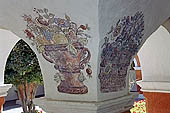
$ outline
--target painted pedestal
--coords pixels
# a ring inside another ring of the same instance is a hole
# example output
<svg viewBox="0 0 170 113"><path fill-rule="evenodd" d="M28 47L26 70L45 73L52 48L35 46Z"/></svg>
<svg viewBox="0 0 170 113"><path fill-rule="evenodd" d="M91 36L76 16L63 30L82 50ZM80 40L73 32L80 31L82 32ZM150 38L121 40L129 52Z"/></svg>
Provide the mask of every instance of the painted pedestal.
<svg viewBox="0 0 170 113"><path fill-rule="evenodd" d="M130 94L123 97L115 99L99 102L82 102L64 101L59 101L46 98L35 99L34 101L40 106L48 113L82 113L125 113L123 112L128 113L129 109L131 109L133 104L134 100L137 96L136 94Z"/></svg>

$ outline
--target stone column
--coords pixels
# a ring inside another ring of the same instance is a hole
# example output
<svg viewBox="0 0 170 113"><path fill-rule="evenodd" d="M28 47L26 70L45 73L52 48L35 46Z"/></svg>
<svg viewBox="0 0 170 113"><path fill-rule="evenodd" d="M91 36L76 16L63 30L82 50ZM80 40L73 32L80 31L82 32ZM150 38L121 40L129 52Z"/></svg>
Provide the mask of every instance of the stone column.
<svg viewBox="0 0 170 113"><path fill-rule="evenodd" d="M136 94L129 93L129 76L130 64L133 58L150 34L162 23L165 18L169 16L169 7L168 0L163 1L157 0L154 2L149 1L123 0L53 0L52 2L48 0L44 0L41 2L38 0L12 0L14 1L7 0L3 1L0 1L0 8L2 13L0 13L0 25L12 31L17 35L25 40L32 48L36 53L38 57L42 71L45 89L45 97L40 99L36 99L35 102L46 111L50 113L119 113L124 112L130 109L136 96ZM163 10L159 10L163 7L167 7ZM7 7L12 7L12 11ZM158 17L156 19L152 17Z"/></svg>
<svg viewBox="0 0 170 113"><path fill-rule="evenodd" d="M135 58L136 62L136 66L134 67L136 72L136 81L138 81L142 80L142 74L140 61L138 55L136 55ZM143 93L139 90L142 88L138 85L137 86L137 91L141 94Z"/></svg>
<svg viewBox="0 0 170 113"><path fill-rule="evenodd" d="M45 87L46 97L39 99L35 99L35 103L44 109L47 113L68 113L66 112L75 113L110 113L125 112L131 108L136 97L137 97L137 93L129 93L129 74L131 74L130 67L131 60L138 50L141 43L144 32L144 15L142 11L134 9L130 14L123 14L115 16L113 12L115 12L114 8L112 9L117 4L111 0L107 2L99 0L92 0L70 1L68 5L68 0L56 0L56 8L34 8L31 12L24 14L23 21L25 25L23 28L26 36L26 40L29 39L28 42L33 44L38 55L43 74ZM79 10L75 10L76 6ZM35 30L31 28L35 26ZM118 10L117 14L119 14Z"/></svg>
<svg viewBox="0 0 170 113"><path fill-rule="evenodd" d="M11 30L28 42L36 53L38 57L42 71L45 89L45 98L35 99L35 103L44 109L47 113L119 113L127 111L131 108L136 97L136 93L129 93L129 85L130 63L142 44L150 33L150 29L152 30L153 25L158 26L159 22L150 21L150 19L157 15L159 3L155 2L151 4L141 1L129 0L125 1L119 0L54 0L53 2L49 2L49 0L45 0L41 2L33 0L11 1L7 0L0 5L3 12L0 16L3 17L0 21ZM146 34L144 34L144 14L146 17L146 30ZM13 11L3 10L10 6L13 6ZM9 22L9 15L13 18ZM150 10L151 6L156 9ZM167 13L159 13L163 15ZM158 21L162 22L162 17L161 19Z"/></svg>
<svg viewBox="0 0 170 113"><path fill-rule="evenodd" d="M5 96L7 96L7 91L13 86L10 84L4 84L0 85L0 113L1 113L3 109L3 105L5 101Z"/></svg>

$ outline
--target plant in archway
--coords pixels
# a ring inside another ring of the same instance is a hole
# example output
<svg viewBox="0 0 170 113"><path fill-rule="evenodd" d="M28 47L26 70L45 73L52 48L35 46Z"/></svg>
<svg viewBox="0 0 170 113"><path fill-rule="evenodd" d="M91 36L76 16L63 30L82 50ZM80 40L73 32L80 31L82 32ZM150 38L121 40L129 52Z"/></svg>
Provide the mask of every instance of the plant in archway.
<svg viewBox="0 0 170 113"><path fill-rule="evenodd" d="M37 111L35 109L35 105L33 104L33 100L35 96L36 92L36 90L39 84L42 84L43 80L42 81L42 76L39 64L36 55L29 46L30 45L26 44L23 40L20 40L15 46L11 52L9 56L6 64L5 75L5 83L10 83L16 86L18 94L19 97L22 103L23 112L26 113L37 113Z"/></svg>

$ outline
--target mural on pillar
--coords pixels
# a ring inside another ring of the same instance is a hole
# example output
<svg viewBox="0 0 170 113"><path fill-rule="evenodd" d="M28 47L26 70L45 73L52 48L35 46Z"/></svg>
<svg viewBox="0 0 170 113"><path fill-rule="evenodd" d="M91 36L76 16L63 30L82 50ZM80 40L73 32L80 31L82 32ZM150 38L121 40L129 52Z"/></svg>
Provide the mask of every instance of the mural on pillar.
<svg viewBox="0 0 170 113"><path fill-rule="evenodd" d="M123 90L126 86L126 79L128 68L131 59L137 52L142 41L143 34L144 28L144 16L142 12L137 12L135 15L131 16L124 16L124 18L119 20L116 24L117 25L112 25L111 28L104 38L105 42L102 46L101 60L100 65L100 71L99 75L100 83L101 84L100 89L102 93L115 92Z"/></svg>
<svg viewBox="0 0 170 113"><path fill-rule="evenodd" d="M91 54L88 48L86 47L88 43L88 39L92 37L86 33L88 32L86 31L90 30L88 24L84 25L79 25L71 20L71 19L66 13L64 18L60 18L55 16L55 14L51 13L48 12L48 9L44 8L45 9L40 9L34 8L35 15L34 16L25 14L23 15L24 21L28 22L27 23L27 27L24 31L26 35L26 37L30 39L31 40L33 45L37 47L37 49L42 56L49 62L54 64L54 68L56 69L56 75L54 75L54 79L56 82L58 91L62 93L75 94L86 94L88 91L88 87L83 84L85 83L83 83L86 79L83 72L87 72L87 77L91 78L92 76L92 72L91 67L89 62L91 57Z"/></svg>

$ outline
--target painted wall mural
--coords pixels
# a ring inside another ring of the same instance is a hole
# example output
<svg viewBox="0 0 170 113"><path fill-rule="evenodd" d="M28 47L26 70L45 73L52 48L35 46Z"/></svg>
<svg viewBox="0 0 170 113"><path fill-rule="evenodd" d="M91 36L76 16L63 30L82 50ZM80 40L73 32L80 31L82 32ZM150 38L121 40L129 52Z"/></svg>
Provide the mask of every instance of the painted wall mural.
<svg viewBox="0 0 170 113"><path fill-rule="evenodd" d="M87 80L83 73L83 71L87 73L87 77L91 78L92 76L92 70L89 62L91 57L91 54L88 48L86 47L88 43L88 39L92 37L90 35L85 32L90 29L88 25L89 24L83 25L79 25L71 20L71 18L66 14L65 13L65 18L60 18L55 16L55 14L51 13L48 12L48 9L44 8L45 9L40 9L34 8L34 12L36 16L29 15L25 14L23 16L25 22L26 20L27 24L26 28L24 31L26 35L26 37L30 39L32 43L47 61L54 64L54 68L56 69L56 75L54 75L54 79L56 82L58 86L57 87L58 91L62 93L75 94L86 94L88 91L88 87L84 85L83 81Z"/></svg>
<svg viewBox="0 0 170 113"><path fill-rule="evenodd" d="M110 30L106 35L104 39L105 41L103 45L102 46L101 60L100 67L100 71L99 75L100 83L101 84L100 89L102 93L115 92L123 90L126 86L126 79L128 68L131 59L137 52L142 41L143 34L144 28L144 16L142 12L137 12L135 15L131 16L124 16L124 18L119 20L116 24L116 26L112 25Z"/></svg>

